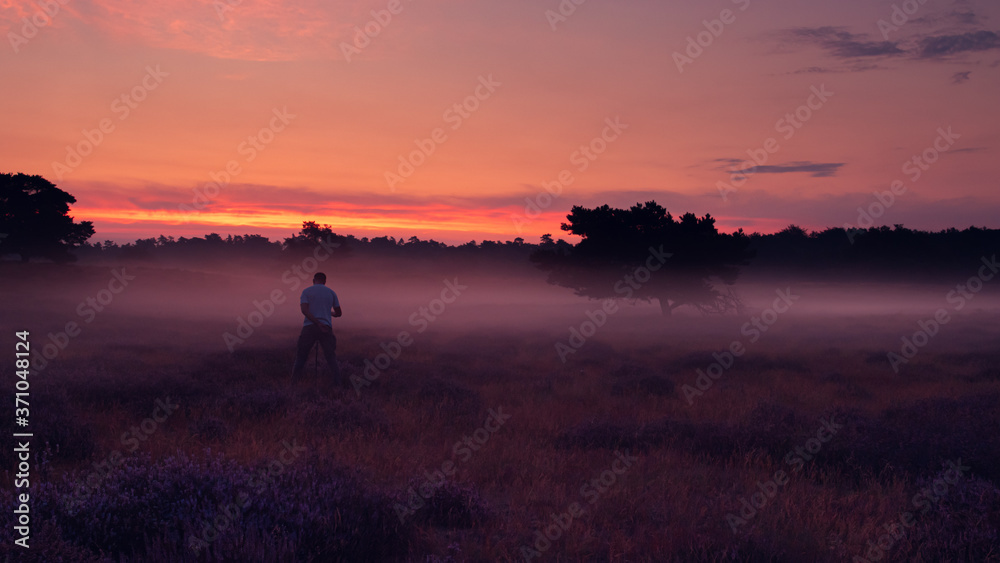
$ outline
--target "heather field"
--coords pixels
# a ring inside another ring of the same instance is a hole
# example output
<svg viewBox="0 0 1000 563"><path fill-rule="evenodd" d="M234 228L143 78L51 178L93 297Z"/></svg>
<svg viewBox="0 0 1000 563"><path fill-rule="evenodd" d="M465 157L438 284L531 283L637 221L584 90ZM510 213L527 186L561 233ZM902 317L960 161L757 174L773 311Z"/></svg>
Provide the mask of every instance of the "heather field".
<svg viewBox="0 0 1000 563"><path fill-rule="evenodd" d="M30 550L16 547L14 482L18 460L12 437L3 451L3 561L1000 561L1000 325L996 290L987 284L958 305L948 292L964 280L918 285L767 279L750 271L737 286L747 307L743 314L715 317L681 314L664 319L652 304L589 301L548 285L528 266L493 269L477 264L352 264L342 271L325 267L345 309L335 328L341 369L353 379L338 385L310 360L305 381L289 380L300 316L289 263L250 268L101 263L73 266L2 264L4 343L13 358L15 331L29 330L33 356L44 358L30 380ZM14 421L15 365L13 359L1 363L4 421Z"/></svg>

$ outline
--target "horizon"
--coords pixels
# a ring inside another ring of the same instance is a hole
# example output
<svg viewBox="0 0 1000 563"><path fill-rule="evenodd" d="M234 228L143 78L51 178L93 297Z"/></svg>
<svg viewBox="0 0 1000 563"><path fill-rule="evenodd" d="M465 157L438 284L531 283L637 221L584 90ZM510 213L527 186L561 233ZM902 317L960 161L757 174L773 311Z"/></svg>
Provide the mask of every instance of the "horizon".
<svg viewBox="0 0 1000 563"><path fill-rule="evenodd" d="M89 244L102 243L109 240L119 245L135 243L139 240L158 239L162 236L176 240L183 238L204 238L209 235L216 234L223 238L252 235L264 236L270 243L283 243L284 240L301 232L296 231L286 235L280 235L268 236L261 233L249 232L224 232L213 231L199 234L178 236L161 234L146 236L130 239L99 238L96 234L88 241ZM500 243L514 242L515 238L505 239L473 239L461 241L449 241L432 238L417 238L421 241L432 241L445 244L451 247L456 247L472 242L478 244L488 241ZM769 232L744 232L748 236L767 236L777 234L790 227L801 227L807 236L843 227L832 227L816 230L809 229L793 223L785 226L784 228ZM401 235L385 234L358 236L352 233L333 231L335 235L344 237L353 236L358 240L382 237L392 237L398 242L405 242L415 235L405 236ZM953 229L960 231L971 229L994 230L998 229L984 226L971 225L964 227L950 227L934 230L909 229L917 232L938 233ZM560 231L563 236L559 236L555 233L550 233L554 241L562 240L571 244L578 242L579 236L570 234ZM532 241L525 238L523 244L539 244L539 241ZM718 229L721 234L733 234L737 231L729 232ZM874 225L876 228L889 225ZM906 229L910 228L903 225L899 225Z"/></svg>

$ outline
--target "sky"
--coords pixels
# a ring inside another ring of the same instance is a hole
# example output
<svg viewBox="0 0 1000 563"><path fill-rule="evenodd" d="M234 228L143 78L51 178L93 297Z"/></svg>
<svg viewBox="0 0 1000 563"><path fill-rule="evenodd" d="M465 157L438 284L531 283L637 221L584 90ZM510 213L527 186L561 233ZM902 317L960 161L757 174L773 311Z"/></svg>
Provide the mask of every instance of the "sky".
<svg viewBox="0 0 1000 563"><path fill-rule="evenodd" d="M70 214L95 223L95 241L171 236L260 233L275 239L296 233L304 220L331 225L338 234L429 238L453 244L482 239L536 241L543 233L574 240L559 229L572 205L625 207L653 199L675 214L713 215L721 231L774 232L794 223L807 229L900 224L917 229L1000 227L1000 193L996 188L1000 78L1000 3L988 0L837 1L737 0L665 2L638 0L449 1L441 0L304 1L234 0L139 1L107 0L0 0L3 126L0 130L0 171L41 175L78 199Z"/></svg>

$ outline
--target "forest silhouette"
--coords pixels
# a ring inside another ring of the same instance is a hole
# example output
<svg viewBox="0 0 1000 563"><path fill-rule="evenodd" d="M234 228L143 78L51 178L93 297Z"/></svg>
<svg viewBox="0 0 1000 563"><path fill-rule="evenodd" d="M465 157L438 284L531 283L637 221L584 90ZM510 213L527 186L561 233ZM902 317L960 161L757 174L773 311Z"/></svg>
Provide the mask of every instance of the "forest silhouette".
<svg viewBox="0 0 1000 563"><path fill-rule="evenodd" d="M689 212L676 217L654 200L621 209L605 205L592 208L574 206L560 229L581 239L575 245L546 233L536 244L519 237L511 241L473 240L456 246L412 236L406 239L391 236L363 237L335 233L331 226L304 220L300 231L277 241L258 234L226 235L211 232L202 237L157 236L120 244L110 241L88 242L95 232L90 221L74 222L68 211L75 198L38 175L4 174L0 176L0 255L7 259L47 259L61 263L82 259L243 261L305 255L323 243L339 258L360 257L530 262L547 274L548 282L591 298L625 297L658 302L665 316L680 306L690 306L704 313L740 312L742 304L731 289L743 268L829 281L868 278L905 281L929 280L960 273L1000 246L1000 230L972 227L933 232L910 229L901 224L848 230L837 227L811 232L793 224L774 234L719 233L712 215L698 216ZM650 260L652 251L663 263L640 284L632 282L626 296L620 282Z"/></svg>

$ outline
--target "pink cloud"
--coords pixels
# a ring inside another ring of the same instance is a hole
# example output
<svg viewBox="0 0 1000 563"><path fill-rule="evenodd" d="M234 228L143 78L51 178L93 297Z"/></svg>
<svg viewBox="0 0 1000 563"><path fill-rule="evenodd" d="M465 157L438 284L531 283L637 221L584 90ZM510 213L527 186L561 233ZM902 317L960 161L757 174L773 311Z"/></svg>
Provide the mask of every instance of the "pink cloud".
<svg viewBox="0 0 1000 563"><path fill-rule="evenodd" d="M271 0L197 0L159 1L95 0L88 3L68 2L59 9L72 16L57 15L54 20L64 25L70 20L123 43L138 44L150 47L200 53L219 58L265 61L308 59L342 59L340 42L353 40L355 26L363 26L372 19L371 10L386 10L386 1L364 0L352 2L327 2L312 0L290 3ZM32 0L7 0L1 5L0 19L13 29L20 24L21 18L30 16L40 10Z"/></svg>

